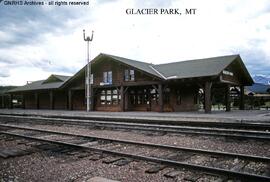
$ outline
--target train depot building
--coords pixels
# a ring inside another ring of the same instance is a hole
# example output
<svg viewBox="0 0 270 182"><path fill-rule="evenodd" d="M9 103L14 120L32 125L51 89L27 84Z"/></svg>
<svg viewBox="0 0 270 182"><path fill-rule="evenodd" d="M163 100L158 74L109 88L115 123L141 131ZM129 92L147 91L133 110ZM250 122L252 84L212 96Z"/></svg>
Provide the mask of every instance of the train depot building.
<svg viewBox="0 0 270 182"><path fill-rule="evenodd" d="M228 112L231 108L230 88L237 87L239 91L239 108L244 110L244 86L252 85L253 81L242 60L239 55L234 55L194 60L155 65L149 63L137 61L107 54L100 54L91 61L91 70L92 76L91 83L91 110L96 111L145 111L168 112L193 111L198 110L201 102L206 113L211 112L212 103L215 93L224 94L224 104ZM13 98L21 98L21 107L27 109L49 109L72 110L86 110L85 78L86 66L70 77L58 75L51 75L47 79L33 82L11 90L6 93L9 97L10 103L8 104L10 108L14 107ZM1 103L0 107L6 107L6 101Z"/></svg>

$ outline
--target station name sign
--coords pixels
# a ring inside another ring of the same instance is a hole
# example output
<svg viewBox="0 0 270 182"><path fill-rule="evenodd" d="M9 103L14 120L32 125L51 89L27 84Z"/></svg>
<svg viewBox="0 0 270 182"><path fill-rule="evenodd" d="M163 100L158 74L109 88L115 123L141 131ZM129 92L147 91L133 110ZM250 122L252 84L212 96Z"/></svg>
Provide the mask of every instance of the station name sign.
<svg viewBox="0 0 270 182"><path fill-rule="evenodd" d="M190 15L195 15L197 11L197 9L193 8L189 9L171 8L143 8L139 9L129 8L127 9L126 10L126 14L129 15L183 15L181 14Z"/></svg>
<svg viewBox="0 0 270 182"><path fill-rule="evenodd" d="M233 72L227 71L228 70L223 70L222 74L223 73L225 75L234 76Z"/></svg>

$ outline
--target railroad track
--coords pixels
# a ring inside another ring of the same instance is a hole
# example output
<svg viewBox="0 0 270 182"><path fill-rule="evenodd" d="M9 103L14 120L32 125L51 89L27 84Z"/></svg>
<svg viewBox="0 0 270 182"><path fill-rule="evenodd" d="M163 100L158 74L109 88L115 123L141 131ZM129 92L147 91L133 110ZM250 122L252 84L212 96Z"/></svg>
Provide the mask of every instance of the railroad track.
<svg viewBox="0 0 270 182"><path fill-rule="evenodd" d="M270 125L269 123L261 122L255 122L257 123L252 122L239 120L238 122L232 122L228 121L224 122L202 121L184 121L178 122L166 120L158 119L159 120L153 119L131 118L125 118L117 117L111 118L113 117L92 116L91 115L87 116L77 116L55 115L50 115L28 114L25 113L21 114L18 113L14 114L0 113L0 117L9 116L13 117L14 116L28 117L49 118L56 119L54 118L60 119L77 120L81 120L85 121L89 120L98 121L117 122L121 122L150 124L162 124L166 123L166 125L188 126L207 127L225 128L236 129L248 129L264 131L266 130L270 130Z"/></svg>
<svg viewBox="0 0 270 182"><path fill-rule="evenodd" d="M43 117L21 116L11 116L5 115L1 117L0 121L3 123L18 122L19 124L23 122L33 123L50 124L62 124L73 125L86 126L104 129L108 128L109 129L115 129L134 130L156 132L171 133L175 133L189 135L197 135L201 136L202 135L216 137L223 137L237 139L250 139L257 140L270 141L270 129L265 131L256 130L238 129L221 128L205 127L183 126L152 124L134 123L106 121L96 121L76 119L71 119L51 118Z"/></svg>
<svg viewBox="0 0 270 182"><path fill-rule="evenodd" d="M132 141L128 140L119 140L86 135L82 135L65 132L61 132L50 130L44 130L31 127L22 127L14 125L2 124L0 126L0 134L8 135L22 138L66 146L74 148L79 148L92 151L109 154L114 156L118 156L122 158L134 159L139 160L157 163L167 166L178 167L206 172L237 179L244 181L270 181L269 167L270 163L270 158L265 157L230 153L179 147L167 145L162 145L150 143Z"/></svg>

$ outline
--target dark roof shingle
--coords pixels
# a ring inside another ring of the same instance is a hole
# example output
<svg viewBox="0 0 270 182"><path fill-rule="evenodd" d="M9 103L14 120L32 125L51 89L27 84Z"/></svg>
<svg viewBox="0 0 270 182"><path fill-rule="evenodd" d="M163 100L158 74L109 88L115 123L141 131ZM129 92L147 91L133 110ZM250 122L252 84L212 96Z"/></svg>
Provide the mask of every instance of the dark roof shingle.
<svg viewBox="0 0 270 182"><path fill-rule="evenodd" d="M211 76L217 75L222 72L223 68L224 69L236 59L238 55L233 55L229 56L217 57L211 58L194 60L178 62L165 64L156 65L152 66L168 79L171 78L177 79L198 77Z"/></svg>
<svg viewBox="0 0 270 182"><path fill-rule="evenodd" d="M155 70L150 67L155 65L148 63L134 60L125 58L112 55L102 53L102 55L104 55L113 59L121 62L127 65L129 65L138 69L146 72L156 76L160 78L160 76Z"/></svg>
<svg viewBox="0 0 270 182"><path fill-rule="evenodd" d="M8 92L12 93L13 92L27 91L34 90L38 90L55 89L60 88L70 77L71 76L57 75L53 75L54 76L55 76L62 81L53 82L49 83L44 83L47 79L45 80L41 80L32 82L23 86L20 86L10 90ZM48 77L49 79L52 75L50 77Z"/></svg>

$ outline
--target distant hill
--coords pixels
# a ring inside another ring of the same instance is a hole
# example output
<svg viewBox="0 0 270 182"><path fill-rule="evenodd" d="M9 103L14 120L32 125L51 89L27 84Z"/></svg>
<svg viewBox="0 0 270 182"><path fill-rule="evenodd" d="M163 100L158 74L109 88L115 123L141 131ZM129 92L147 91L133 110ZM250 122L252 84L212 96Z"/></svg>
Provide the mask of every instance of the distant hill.
<svg viewBox="0 0 270 182"><path fill-rule="evenodd" d="M251 86L247 86L246 88L247 90L257 94L266 94L270 93L270 85L267 85L259 83L255 83Z"/></svg>
<svg viewBox="0 0 270 182"><path fill-rule="evenodd" d="M1 94L9 90L17 87L18 86L0 86L0 94Z"/></svg>
<svg viewBox="0 0 270 182"><path fill-rule="evenodd" d="M254 82L257 83L263 84L266 85L270 85L270 77L263 76L259 75L255 75L253 78Z"/></svg>

